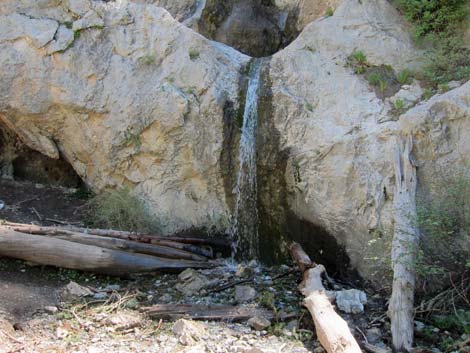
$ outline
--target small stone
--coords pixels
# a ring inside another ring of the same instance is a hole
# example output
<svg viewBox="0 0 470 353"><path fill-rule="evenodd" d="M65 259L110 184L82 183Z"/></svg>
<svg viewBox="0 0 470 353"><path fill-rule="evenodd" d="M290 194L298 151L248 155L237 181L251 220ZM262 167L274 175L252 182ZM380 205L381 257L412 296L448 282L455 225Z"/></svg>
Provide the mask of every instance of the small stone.
<svg viewBox="0 0 470 353"><path fill-rule="evenodd" d="M288 322L285 328L287 329L285 330L292 331L297 330L298 326L298 324L297 320L292 320Z"/></svg>
<svg viewBox="0 0 470 353"><path fill-rule="evenodd" d="M235 286L235 300L239 303L249 302L256 298L257 294L256 290L253 287L249 286L241 285L237 285L239 286Z"/></svg>
<svg viewBox="0 0 470 353"><path fill-rule="evenodd" d="M93 292L89 289L80 285L75 282L71 281L66 286L63 291L63 296L68 300L74 300L79 299L79 298L93 295Z"/></svg>
<svg viewBox="0 0 470 353"><path fill-rule="evenodd" d="M344 312L356 314L364 311L364 306L367 302L367 297L365 292L359 290L353 289L345 290L339 291L335 293L336 299L336 303L339 309Z"/></svg>
<svg viewBox="0 0 470 353"><path fill-rule="evenodd" d="M421 333L425 329L426 325L423 323L419 321L415 320L414 323L415 327L415 331Z"/></svg>
<svg viewBox="0 0 470 353"><path fill-rule="evenodd" d="M98 292L93 295L93 298L97 300L103 300L107 298L107 293L105 292Z"/></svg>
<svg viewBox="0 0 470 353"><path fill-rule="evenodd" d="M164 303L168 303L172 301L172 296L170 294L166 293L162 295L159 299L160 302Z"/></svg>
<svg viewBox="0 0 470 353"><path fill-rule="evenodd" d="M253 274L253 269L250 267L243 264L239 264L235 275L240 278L248 278L252 276Z"/></svg>
<svg viewBox="0 0 470 353"><path fill-rule="evenodd" d="M44 306L44 311L49 314L54 314L58 312L58 308L55 306L46 306L45 308Z"/></svg>
<svg viewBox="0 0 470 353"><path fill-rule="evenodd" d="M374 344L375 344L380 341L383 335L380 329L375 327L367 330L366 330L365 334L369 343Z"/></svg>
<svg viewBox="0 0 470 353"><path fill-rule="evenodd" d="M75 32L85 29L90 28L102 28L104 25L104 21L99 17L95 11L91 10L90 10L81 18L73 22L72 26L72 30Z"/></svg>
<svg viewBox="0 0 470 353"><path fill-rule="evenodd" d="M271 322L267 319L263 317L258 316L254 316L256 317L253 317L248 320L248 324L253 328L258 331L260 331L265 329L271 325Z"/></svg>
<svg viewBox="0 0 470 353"><path fill-rule="evenodd" d="M200 323L183 319L179 319L181 320L176 321L172 329L173 332L178 339L179 342L183 345L192 345L197 342L201 340L201 338L205 335L206 331L205 326Z"/></svg>
<svg viewBox="0 0 470 353"><path fill-rule="evenodd" d="M207 286L209 282L208 278L200 273L193 269L188 268L184 271L178 276L179 283L176 285L176 289L181 292L188 296L196 294L203 288Z"/></svg>
<svg viewBox="0 0 470 353"><path fill-rule="evenodd" d="M105 323L110 326L114 327L116 331L125 330L139 326L142 322L142 318L140 314L133 312L121 312L119 313L112 314L106 319Z"/></svg>
<svg viewBox="0 0 470 353"><path fill-rule="evenodd" d="M117 284L109 284L111 285L107 285L103 290L105 292L119 291L121 288L121 286Z"/></svg>

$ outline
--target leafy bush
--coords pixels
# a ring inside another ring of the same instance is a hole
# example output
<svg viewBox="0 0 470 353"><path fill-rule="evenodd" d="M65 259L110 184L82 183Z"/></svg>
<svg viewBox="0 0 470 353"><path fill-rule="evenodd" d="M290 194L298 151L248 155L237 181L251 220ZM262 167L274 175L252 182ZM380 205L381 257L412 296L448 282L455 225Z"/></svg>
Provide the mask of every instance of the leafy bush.
<svg viewBox="0 0 470 353"><path fill-rule="evenodd" d="M193 61L199 58L200 56L200 54L198 50L194 49L190 49L188 54L189 54L190 59Z"/></svg>
<svg viewBox="0 0 470 353"><path fill-rule="evenodd" d="M156 59L155 55L151 54L148 54L143 56L138 59L140 63L144 64L145 65L150 65L154 64Z"/></svg>
<svg viewBox="0 0 470 353"><path fill-rule="evenodd" d="M426 197L417 197L417 220L421 233L421 239L417 265L417 269L424 282L428 281L437 277L447 280L452 277L457 278L461 277L469 270L467 265L470 259L470 178L467 172L463 171L450 176L444 172L437 173L434 177L436 181Z"/></svg>
<svg viewBox="0 0 470 353"><path fill-rule="evenodd" d="M463 47L461 32L469 13L468 0L396 0L395 2L408 20L414 24L415 34L416 39L425 43L431 44L432 49L427 56L428 61L423 70L426 78L432 84L447 82L451 80L470 79L470 49Z"/></svg>
<svg viewBox="0 0 470 353"><path fill-rule="evenodd" d="M398 82L402 85L409 84L411 80L412 74L410 70L406 69L405 69L398 73L396 77Z"/></svg>
<svg viewBox="0 0 470 353"><path fill-rule="evenodd" d="M326 17L330 17L333 16L334 12L334 9L330 7L326 10L325 15Z"/></svg>
<svg viewBox="0 0 470 353"><path fill-rule="evenodd" d="M360 50L355 50L349 55L348 60L349 65L353 66L355 74L360 74L364 73L369 65L367 61L367 58L364 52Z"/></svg>
<svg viewBox="0 0 470 353"><path fill-rule="evenodd" d="M88 216L90 225L96 227L108 228L122 230L141 232L149 232L157 229L156 224L145 208L143 203L135 196L131 194L129 188L121 188L123 189L110 190L96 196L88 202Z"/></svg>
<svg viewBox="0 0 470 353"><path fill-rule="evenodd" d="M404 108L404 103L403 99L396 99L394 103L394 107L396 110L400 110Z"/></svg>

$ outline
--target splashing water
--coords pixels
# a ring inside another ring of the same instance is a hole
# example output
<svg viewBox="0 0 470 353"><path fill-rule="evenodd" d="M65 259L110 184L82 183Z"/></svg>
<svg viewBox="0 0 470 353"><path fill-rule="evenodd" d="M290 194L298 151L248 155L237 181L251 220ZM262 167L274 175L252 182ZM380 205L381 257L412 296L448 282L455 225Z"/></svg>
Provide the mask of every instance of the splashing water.
<svg viewBox="0 0 470 353"><path fill-rule="evenodd" d="M261 62L255 59L251 67L243 117L243 123L239 151L239 166L237 182L234 192L236 199L233 221L230 233L233 240L234 238L232 253L233 257L254 259L259 257L258 230L257 195L256 166L256 134L258 115L258 94L260 84Z"/></svg>

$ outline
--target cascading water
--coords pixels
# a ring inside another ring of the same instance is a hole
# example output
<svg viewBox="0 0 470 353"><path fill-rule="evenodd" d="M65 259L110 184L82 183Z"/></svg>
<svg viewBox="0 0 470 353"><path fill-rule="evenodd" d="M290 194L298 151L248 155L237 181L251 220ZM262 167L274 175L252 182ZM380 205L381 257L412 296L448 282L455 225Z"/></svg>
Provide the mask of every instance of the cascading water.
<svg viewBox="0 0 470 353"><path fill-rule="evenodd" d="M236 199L233 221L230 233L234 242L232 253L233 257L247 259L256 259L259 255L258 222L257 202L256 159L256 134L258 119L258 96L260 83L261 65L261 60L255 60L251 66L247 92L243 117L243 123L239 151L239 167L236 186L234 192Z"/></svg>

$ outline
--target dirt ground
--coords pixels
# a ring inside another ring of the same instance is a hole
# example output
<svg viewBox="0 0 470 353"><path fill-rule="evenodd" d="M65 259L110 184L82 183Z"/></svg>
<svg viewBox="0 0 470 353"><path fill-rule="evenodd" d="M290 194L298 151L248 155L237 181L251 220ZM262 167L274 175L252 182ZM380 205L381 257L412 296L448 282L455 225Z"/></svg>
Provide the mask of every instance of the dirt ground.
<svg viewBox="0 0 470 353"><path fill-rule="evenodd" d="M177 274L156 274L124 279L102 276L46 266L41 266L14 259L0 258L0 353L13 352L246 352L308 352L319 345L313 338L311 323L307 320L308 329L297 327L300 331L283 335L274 332L252 330L246 323L212 322L203 323L205 335L183 345L172 331L173 321L149 320L138 311L141 306L164 302L178 302L233 303L233 288L221 293L205 296L185 297L174 289L177 282ZM0 179L0 220L47 225L59 225L63 223L83 225L85 201L79 198L76 190L27 182L19 182ZM85 288L101 289L113 284L113 291L98 299L93 296L81 298L70 298L64 288L72 281ZM288 301L298 310L300 299L295 291L289 291ZM260 291L264 288L262 282L265 274L259 273ZM221 268L216 277L234 269ZM297 276L290 276L285 280L297 282ZM283 283L279 284L291 288L297 284Z"/></svg>

